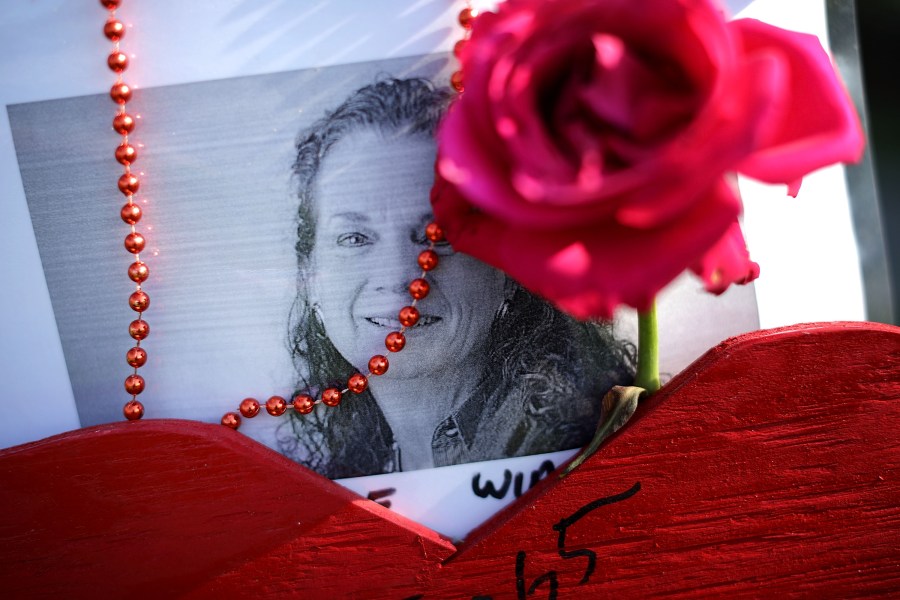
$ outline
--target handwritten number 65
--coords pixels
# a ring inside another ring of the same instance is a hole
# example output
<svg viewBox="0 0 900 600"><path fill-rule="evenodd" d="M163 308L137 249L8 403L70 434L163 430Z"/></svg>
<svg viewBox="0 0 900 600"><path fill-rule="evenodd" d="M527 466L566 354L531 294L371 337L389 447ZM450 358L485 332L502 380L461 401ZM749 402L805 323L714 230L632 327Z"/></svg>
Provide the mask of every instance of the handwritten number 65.
<svg viewBox="0 0 900 600"><path fill-rule="evenodd" d="M565 546L567 530L581 519L596 509L625 500L633 496L641 489L640 482L636 482L631 488L621 493L592 501L571 515L559 521L553 528L558 534L557 546L559 555L564 559L583 557L587 559L587 563L584 573L578 585L586 584L596 569L597 556L595 551L584 548L576 550L567 550ZM555 600L558 595L558 581L557 572L553 570L547 572L535 579L530 586L526 587L524 572L526 553L520 550L516 557L515 569L517 598L522 600L531 595L544 583L549 583L549 600Z"/></svg>

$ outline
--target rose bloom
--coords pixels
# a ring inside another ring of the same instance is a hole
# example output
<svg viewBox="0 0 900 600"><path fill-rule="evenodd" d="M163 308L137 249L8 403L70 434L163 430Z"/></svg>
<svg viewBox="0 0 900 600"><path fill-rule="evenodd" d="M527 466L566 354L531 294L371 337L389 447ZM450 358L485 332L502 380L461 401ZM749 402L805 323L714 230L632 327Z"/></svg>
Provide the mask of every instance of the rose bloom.
<svg viewBox="0 0 900 600"><path fill-rule="evenodd" d="M527 287L579 318L609 317L620 302L646 310L659 290L688 267L699 275L712 293L755 279L759 268L750 260L737 220L742 210L733 174L739 172L766 182L787 184L794 196L803 175L833 162L858 160L864 144L858 119L826 53L815 36L786 31L749 18L727 22L718 6L707 0L508 0L496 12L479 15L461 55L465 92L450 110L439 132L438 178L431 196L436 215L453 246L505 271Z"/></svg>

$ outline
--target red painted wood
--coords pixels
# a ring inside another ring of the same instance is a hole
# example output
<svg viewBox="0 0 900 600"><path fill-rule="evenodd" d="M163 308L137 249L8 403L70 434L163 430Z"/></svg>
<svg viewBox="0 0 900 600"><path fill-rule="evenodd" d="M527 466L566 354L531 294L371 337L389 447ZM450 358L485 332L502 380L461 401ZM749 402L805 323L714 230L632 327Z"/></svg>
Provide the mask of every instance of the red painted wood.
<svg viewBox="0 0 900 600"><path fill-rule="evenodd" d="M181 596L221 574L235 570L242 572L239 588L249 597L266 597L252 590L257 585L262 591L281 579L303 587L321 590L323 597L333 597L332 588L348 594L367 589L372 578L389 587L406 583L430 563L420 563L424 554L438 561L453 552L453 546L433 532L347 490L225 427L178 420L152 420L111 424L73 432L4 451L0 459L0 596L15 598L39 595L56 598L165 598ZM365 554L365 560L352 561L350 550ZM355 577L348 578L347 567L352 564Z"/></svg>
<svg viewBox="0 0 900 600"><path fill-rule="evenodd" d="M844 597L862 594L892 596L900 591L900 329L877 324L839 323L806 325L745 335L717 346L640 407L630 423L573 474L562 480L552 475L470 536L458 551L434 533L354 495L225 428L178 421L122 423L67 434L0 453L0 581L11 596L257 598L411 597L422 594L424 598L639 597L664 592L685 597Z"/></svg>

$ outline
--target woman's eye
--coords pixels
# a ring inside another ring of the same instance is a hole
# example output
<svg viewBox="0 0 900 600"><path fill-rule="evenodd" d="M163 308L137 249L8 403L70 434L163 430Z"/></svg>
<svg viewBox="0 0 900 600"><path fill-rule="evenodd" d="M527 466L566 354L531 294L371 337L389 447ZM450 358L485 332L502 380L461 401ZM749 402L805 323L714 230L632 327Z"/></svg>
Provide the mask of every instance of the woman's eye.
<svg viewBox="0 0 900 600"><path fill-rule="evenodd" d="M337 245L344 247L359 247L369 245L371 242L370 238L365 234L357 232L350 232L339 235L337 239Z"/></svg>

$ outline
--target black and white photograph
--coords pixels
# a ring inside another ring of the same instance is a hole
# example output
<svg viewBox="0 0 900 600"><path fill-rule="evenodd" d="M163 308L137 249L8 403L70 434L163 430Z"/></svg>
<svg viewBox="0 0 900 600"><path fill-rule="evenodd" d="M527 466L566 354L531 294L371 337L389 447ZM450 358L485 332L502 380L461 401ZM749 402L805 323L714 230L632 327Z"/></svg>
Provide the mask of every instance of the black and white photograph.
<svg viewBox="0 0 900 600"><path fill-rule="evenodd" d="M151 276L144 287L152 299L147 374L151 416L189 417L209 421L245 396L315 394L366 368L370 356L389 353L390 369L381 377L370 377L368 390L333 408L321 405L309 416L290 411L280 420L263 415L243 430L298 462L334 479L542 453L581 446L588 441L599 418L599 399L612 385L629 383L633 369L633 344L615 337L609 324L583 324L556 311L498 272L439 243L440 266L430 277L431 293L419 303L419 323L407 330L407 348L395 354L384 351L384 336L401 327L396 313L411 301L407 286L417 274L416 255L427 246L423 228L431 219L428 199L435 155L434 130L453 96L444 86L449 56L430 56L139 91L133 104L155 106L154 122L142 117L135 139L159 150L136 162L145 183L137 197L144 200ZM90 151L94 120L70 118L104 105L89 97L10 107L10 114L29 203L83 426L119 419L117 361L104 355L127 343L121 328L109 325L129 322L112 282L127 263L111 236L86 236L93 222L98 232L113 228L108 208L118 193L105 187L106 156ZM82 150L60 160L54 178L46 178L46 125ZM59 244L93 256L89 264L67 264ZM62 204L56 177L75 186Z"/></svg>
<svg viewBox="0 0 900 600"><path fill-rule="evenodd" d="M385 336L399 329L398 310L411 302L407 285L420 274L415 257L429 245L423 230L432 219L429 200L435 154L434 131L453 97L446 84L452 65L450 55L430 55L142 90L136 92L139 202L146 215L139 227L147 238L150 337L145 341L148 416L216 420L246 397L318 395L329 386L341 388L353 372L365 373L372 355L389 355L387 373L370 377L364 393L347 393L338 407L319 405L307 416L290 409L281 419L264 414L243 423L241 431L329 478L346 478L548 453L581 447L590 440L600 416L600 398L614 385L631 383L635 351L627 326L576 321L523 289L502 273L439 242L440 267L428 275L430 294L419 302L420 320L406 331L406 348L396 353L385 351ZM111 168L99 135L109 112L101 98L92 96L10 106L9 111L22 177L82 426L121 419L129 309L123 301L128 261L114 232L119 191L109 186ZM752 329L756 316L752 294L744 293L745 307L731 307ZM59 155L59 144L79 151ZM78 248L78 260L61 248ZM152 119L140 110L152 106Z"/></svg>

